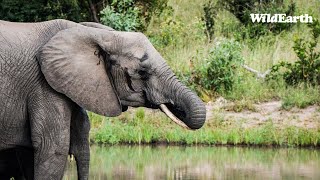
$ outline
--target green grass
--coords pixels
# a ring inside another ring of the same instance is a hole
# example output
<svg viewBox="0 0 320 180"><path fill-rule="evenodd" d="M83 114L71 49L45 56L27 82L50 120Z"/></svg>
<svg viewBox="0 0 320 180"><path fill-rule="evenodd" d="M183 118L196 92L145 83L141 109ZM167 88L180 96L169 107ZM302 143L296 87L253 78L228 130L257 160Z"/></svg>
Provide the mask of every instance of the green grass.
<svg viewBox="0 0 320 180"><path fill-rule="evenodd" d="M318 86L312 86L301 84L294 86L288 86L280 80L276 82L268 82L258 79L248 73L246 79L240 83L237 83L232 91L228 93L222 93L222 96L226 98L235 102L236 106L231 109L239 113L243 109L252 110L252 104L255 103L270 101L275 100L281 100L283 109L288 110L294 107L301 108L305 108L311 105L319 105L320 101L320 95L319 97L320 87Z"/></svg>
<svg viewBox="0 0 320 180"><path fill-rule="evenodd" d="M279 127L273 124L272 121L268 121L257 127L243 128L241 124L246 122L230 123L220 120L218 116L217 119L212 119L202 128L196 131L192 131L183 129L174 124L160 112L144 112L144 109L141 108L136 111L132 111L124 114L117 118L106 118L99 127L94 127L91 131L90 139L92 143L105 144L160 144L195 145L246 145L269 146L320 146L320 129L306 129L293 126ZM95 119L101 119L100 115L91 114L91 121L95 121Z"/></svg>
<svg viewBox="0 0 320 180"><path fill-rule="evenodd" d="M319 104L320 102L319 89L320 91L319 87L309 87L300 86L296 87L292 87L288 88L286 92L281 95L281 98L283 102L282 107L287 110L293 108L291 107L305 108L308 106L315 104Z"/></svg>

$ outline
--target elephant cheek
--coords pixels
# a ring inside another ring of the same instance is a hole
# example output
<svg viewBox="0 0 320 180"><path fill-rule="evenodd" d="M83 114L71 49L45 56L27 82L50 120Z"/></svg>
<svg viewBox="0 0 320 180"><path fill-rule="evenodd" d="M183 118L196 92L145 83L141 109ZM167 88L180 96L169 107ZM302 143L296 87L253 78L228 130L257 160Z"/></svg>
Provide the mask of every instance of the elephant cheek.
<svg viewBox="0 0 320 180"><path fill-rule="evenodd" d="M122 98L120 99L122 107L123 106L128 106L137 107L144 106L145 104L145 99L144 99L142 94L138 93L134 93L124 98Z"/></svg>

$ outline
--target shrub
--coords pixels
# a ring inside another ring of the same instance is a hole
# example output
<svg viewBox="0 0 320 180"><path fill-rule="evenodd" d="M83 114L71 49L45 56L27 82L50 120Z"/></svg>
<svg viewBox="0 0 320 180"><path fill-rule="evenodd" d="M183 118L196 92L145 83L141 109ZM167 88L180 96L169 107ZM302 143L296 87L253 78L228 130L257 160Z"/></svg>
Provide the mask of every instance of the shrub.
<svg viewBox="0 0 320 180"><path fill-rule="evenodd" d="M256 5L251 9L245 9L241 18L246 28L242 31L241 35L242 36L237 38L243 38L241 39L250 38L256 38L269 33L279 34L281 32L285 30L289 30L293 25L293 23L253 23L250 16L251 13L258 14L284 14L292 16L294 14L295 10L295 4L293 3L289 4L289 6L285 6L282 0L277 0L279 1L268 1L262 2Z"/></svg>
<svg viewBox="0 0 320 180"><path fill-rule="evenodd" d="M312 38L309 41L298 38L294 41L294 45L293 48L299 60L293 63L281 62L273 66L270 74L268 77L269 81L271 79L283 78L287 84L292 85L296 85L300 83L305 83L313 85L320 84L320 52L316 49L318 40L317 40L320 34L320 24L318 20L314 20L314 22L308 25L311 29Z"/></svg>
<svg viewBox="0 0 320 180"><path fill-rule="evenodd" d="M137 6L140 7L141 11L140 15L142 18L143 23L143 27L146 28L149 24L152 18L160 16L163 11L169 8L168 4L167 6L168 0L136 0L137 2ZM144 30L146 30L145 28Z"/></svg>
<svg viewBox="0 0 320 180"><path fill-rule="evenodd" d="M79 22L80 21L90 21L90 16L89 5L86 3L80 3L76 0L64 0L60 1L56 0L32 0L28 1L22 0L0 0L0 19L3 20L18 22L36 22L50 20L59 18L62 19L66 19Z"/></svg>
<svg viewBox="0 0 320 180"><path fill-rule="evenodd" d="M126 31L141 31L146 30L146 28L150 22L151 17L160 15L163 10L167 7L167 0L149 0L151 1L143 0L112 0L110 4L108 5L100 12L101 16L101 22L106 25L111 27L117 30Z"/></svg>
<svg viewBox="0 0 320 180"><path fill-rule="evenodd" d="M214 29L215 21L217 17L219 11L226 10L233 14L239 21L242 26L238 27L236 31L234 31L234 35L236 39L241 40L248 38L257 38L263 35L265 35L271 32L277 34L283 31L291 28L294 25L290 23L253 23L250 16L251 13L258 14L268 13L273 14L279 13L289 15L293 15L295 11L295 3L291 2L287 7L282 0L268 0L264 1L258 0L218 0L216 4L211 0L205 3L203 8L204 12L204 16L203 18L206 23L206 29L208 38L212 39L214 33Z"/></svg>
<svg viewBox="0 0 320 180"><path fill-rule="evenodd" d="M101 22L106 25L111 27L117 30L126 31L134 31L138 30L141 26L141 21L139 15L140 10L138 7L134 7L134 1L132 0L127 0L121 1L113 0L111 4L111 5L106 6L101 12Z"/></svg>
<svg viewBox="0 0 320 180"><path fill-rule="evenodd" d="M222 92L223 90L227 91L231 91L235 82L239 77L237 72L238 68L241 64L243 62L243 58L241 54L241 47L239 43L235 41L229 40L230 41L224 40L215 47L210 50L208 55L205 59L204 64L198 63L194 70L191 74L189 79L189 83L195 83L199 85L206 90L213 90L218 92Z"/></svg>
<svg viewBox="0 0 320 180"><path fill-rule="evenodd" d="M160 27L156 32L150 32L149 35L151 41L156 47L163 48L170 45L175 44L179 44L182 39L184 35L184 33L183 29L185 28L185 24L183 24L180 20L172 18L173 10L172 8L165 10L167 11L163 13L164 19L160 24L161 29Z"/></svg>
<svg viewBox="0 0 320 180"><path fill-rule="evenodd" d="M168 7L160 14L159 18L155 18L153 25L157 28L154 28L150 31L146 32L151 41L154 46L160 51L165 49L172 48L167 46L184 47L188 46L193 43L198 42L204 42L206 38L204 32L205 27L204 23L200 18L196 17L186 24L179 18L174 16L174 11L172 7Z"/></svg>

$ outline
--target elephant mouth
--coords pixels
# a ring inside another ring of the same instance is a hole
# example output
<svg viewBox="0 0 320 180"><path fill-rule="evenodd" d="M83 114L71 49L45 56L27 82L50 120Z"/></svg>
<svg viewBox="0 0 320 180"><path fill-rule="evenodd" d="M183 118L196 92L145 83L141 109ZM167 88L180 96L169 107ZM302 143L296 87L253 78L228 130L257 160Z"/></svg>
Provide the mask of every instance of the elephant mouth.
<svg viewBox="0 0 320 180"><path fill-rule="evenodd" d="M144 102L143 106L147 108L154 109L159 109L163 111L173 122L186 129L191 129L183 120L189 119L187 117L187 113L180 108L170 103L154 103L148 100L147 96L144 92ZM127 106L128 105L127 101L122 101L122 108L123 112L127 110L128 109ZM128 106L137 107L141 105L137 104L137 106L131 106L133 105L132 103Z"/></svg>
<svg viewBox="0 0 320 180"><path fill-rule="evenodd" d="M170 103L160 104L161 105L156 105L148 101L146 101L145 107L153 109L159 109L163 111L173 122L186 129L191 129L180 119L185 119L186 117L186 113Z"/></svg>
<svg viewBox="0 0 320 180"><path fill-rule="evenodd" d="M190 129L189 130L191 129L181 120L179 119L184 119L186 116L185 112L181 110L170 104L162 104L161 103L160 108L173 122L186 129Z"/></svg>
<svg viewBox="0 0 320 180"><path fill-rule="evenodd" d="M128 110L128 106L122 105L122 112L126 112Z"/></svg>

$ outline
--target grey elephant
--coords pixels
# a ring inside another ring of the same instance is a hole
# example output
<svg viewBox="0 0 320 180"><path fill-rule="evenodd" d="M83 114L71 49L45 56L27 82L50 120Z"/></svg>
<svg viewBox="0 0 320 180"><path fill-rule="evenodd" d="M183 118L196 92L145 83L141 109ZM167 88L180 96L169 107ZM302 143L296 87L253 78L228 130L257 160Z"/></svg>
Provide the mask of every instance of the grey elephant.
<svg viewBox="0 0 320 180"><path fill-rule="evenodd" d="M35 179L62 179L68 154L74 154L77 163L78 179L88 179L89 167L89 146L88 142L89 122L85 109L109 117L118 116L130 106L135 107L160 108L173 120L180 125L192 129L197 129L203 126L206 118L206 111L205 106L198 96L179 81L161 56L142 33L113 31L108 27L94 23L76 23L65 20L54 20L40 23L16 23L0 21L0 180L12 175L18 178ZM13 162L19 162L8 166L4 157L6 153L11 154ZM18 165L23 167L18 170L22 173L9 174ZM31 160L20 158L32 154Z"/></svg>

